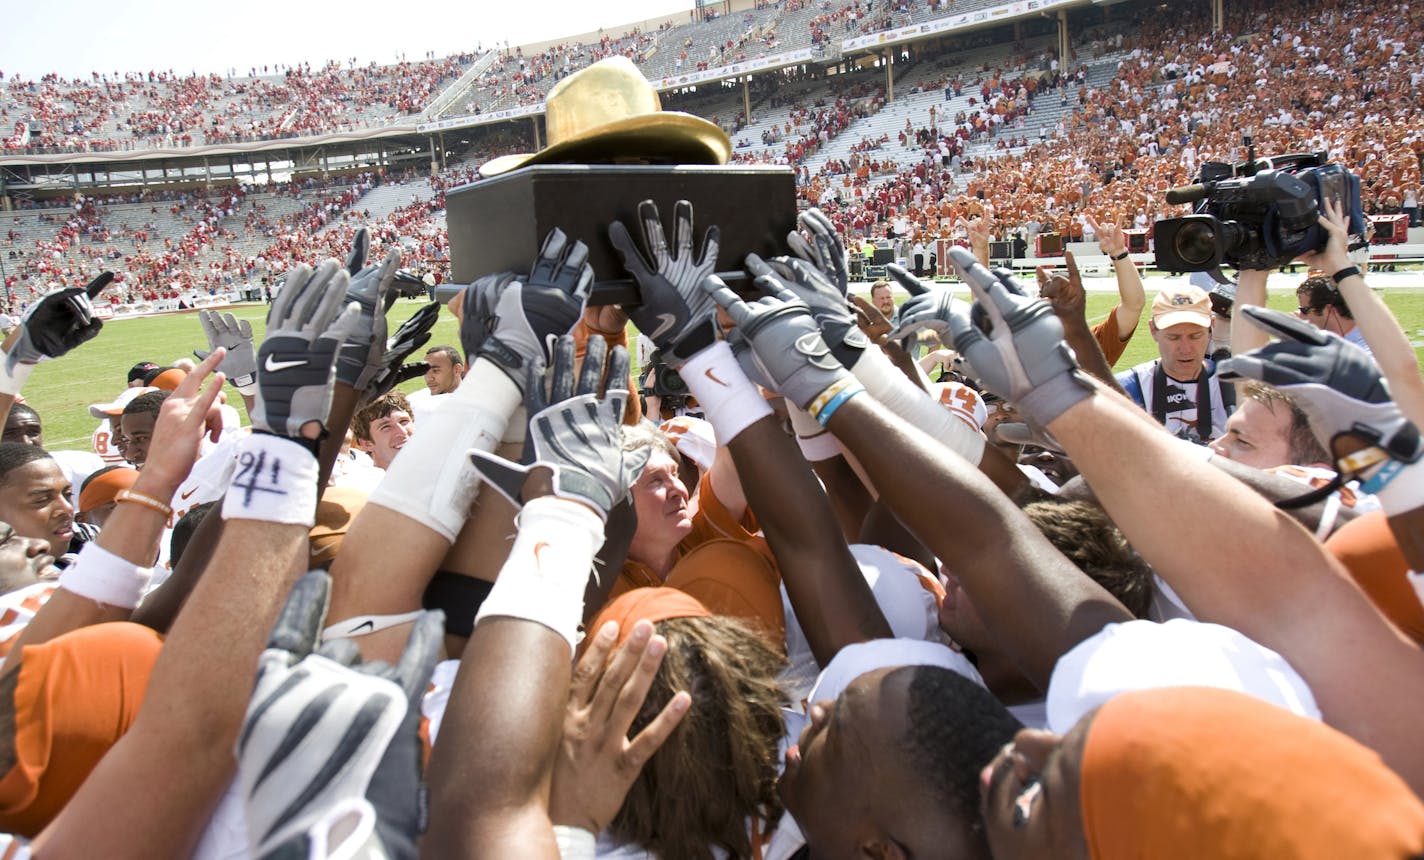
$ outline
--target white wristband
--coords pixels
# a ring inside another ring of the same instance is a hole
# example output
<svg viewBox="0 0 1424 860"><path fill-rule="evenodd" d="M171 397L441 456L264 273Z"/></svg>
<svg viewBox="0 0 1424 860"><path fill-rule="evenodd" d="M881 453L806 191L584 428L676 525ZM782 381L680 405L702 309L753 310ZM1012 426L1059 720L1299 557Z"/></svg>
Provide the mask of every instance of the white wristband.
<svg viewBox="0 0 1424 860"><path fill-rule="evenodd" d="M463 526L481 485L467 454L470 448L492 453L506 434L511 417L522 403L521 391L502 370L486 359L477 359L459 388L447 396L439 409L422 416L416 431L385 472L385 476L370 495L367 503L379 505L411 518L436 531L452 544Z"/></svg>
<svg viewBox="0 0 1424 860"><path fill-rule="evenodd" d="M986 441L982 435L974 431L926 392L917 387L878 349L866 349L851 371L872 396L893 413L924 431L977 467L982 460Z"/></svg>
<svg viewBox="0 0 1424 860"><path fill-rule="evenodd" d="M152 568L136 565L91 541L84 544L75 563L61 573L59 584L65 590L100 603L132 610L138 605L151 579Z"/></svg>
<svg viewBox="0 0 1424 860"><path fill-rule="evenodd" d="M593 860L596 855L596 835L582 828L568 825L554 825L553 829L561 860Z"/></svg>
<svg viewBox="0 0 1424 860"><path fill-rule="evenodd" d="M721 341L689 358L678 371L682 378L705 411L708 421L712 423L719 446L727 446L735 436L760 419L773 413L770 406L755 385L745 376L726 341Z"/></svg>
<svg viewBox="0 0 1424 860"><path fill-rule="evenodd" d="M518 517L519 528L515 541L494 585L478 611L476 622L492 617L514 617L542 624L565 638L573 653L584 608L584 594L595 555L604 541L604 524L592 509L580 503L552 497L541 497L525 504Z"/></svg>
<svg viewBox="0 0 1424 860"><path fill-rule="evenodd" d="M36 365L20 362L16 363L13 369L8 369L8 354L0 349L0 394L17 395Z"/></svg>
<svg viewBox="0 0 1424 860"><path fill-rule="evenodd" d="M1424 458L1412 464L1403 464L1375 494L1384 513L1389 517L1400 515L1424 506Z"/></svg>
<svg viewBox="0 0 1424 860"><path fill-rule="evenodd" d="M814 418L810 414L788 402L787 406L790 422L795 433L797 443L808 462L814 462L828 460L843 455L840 446L833 435Z"/></svg>
<svg viewBox="0 0 1424 860"><path fill-rule="evenodd" d="M312 452L296 441L271 434L254 432L239 443L236 470L226 492L222 513L224 519L246 519L311 527L314 523L317 500L318 462Z"/></svg>

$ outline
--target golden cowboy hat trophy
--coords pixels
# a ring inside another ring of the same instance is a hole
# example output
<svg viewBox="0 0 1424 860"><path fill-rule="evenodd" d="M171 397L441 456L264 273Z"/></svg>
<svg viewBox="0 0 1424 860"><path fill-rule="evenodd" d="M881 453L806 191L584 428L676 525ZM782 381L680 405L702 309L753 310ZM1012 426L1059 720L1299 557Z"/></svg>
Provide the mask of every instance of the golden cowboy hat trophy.
<svg viewBox="0 0 1424 860"><path fill-rule="evenodd" d="M726 164L731 152L730 138L715 124L690 114L662 110L658 94L629 58L620 56L600 61L564 79L551 90L545 102L545 121L548 145L537 153L513 154L492 159L479 168L482 175L490 178L527 165L562 163L607 163Z"/></svg>

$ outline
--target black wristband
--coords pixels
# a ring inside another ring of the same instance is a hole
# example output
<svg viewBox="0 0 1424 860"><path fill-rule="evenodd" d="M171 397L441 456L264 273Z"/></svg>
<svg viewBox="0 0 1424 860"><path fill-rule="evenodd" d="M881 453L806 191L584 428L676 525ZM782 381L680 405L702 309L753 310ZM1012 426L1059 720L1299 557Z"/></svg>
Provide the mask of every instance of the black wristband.
<svg viewBox="0 0 1424 860"><path fill-rule="evenodd" d="M1360 276L1361 272L1357 266L1352 265L1338 271L1331 276L1331 281L1337 285L1344 279L1353 276Z"/></svg>
<svg viewBox="0 0 1424 860"><path fill-rule="evenodd" d="M1125 250L1119 255L1110 255L1110 259L1115 262L1123 260L1129 257L1129 252Z"/></svg>

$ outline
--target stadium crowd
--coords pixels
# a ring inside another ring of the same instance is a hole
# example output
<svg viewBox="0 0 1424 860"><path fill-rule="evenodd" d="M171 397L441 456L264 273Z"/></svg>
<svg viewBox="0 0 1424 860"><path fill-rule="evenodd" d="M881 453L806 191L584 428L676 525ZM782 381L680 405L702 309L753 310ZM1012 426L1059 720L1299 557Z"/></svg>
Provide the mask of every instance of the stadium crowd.
<svg viewBox="0 0 1424 860"><path fill-rule="evenodd" d="M903 237L910 243L965 238L968 219L980 215L982 199L998 200L992 232L1001 239L1054 231L1072 242L1095 238L1087 219L1150 232L1155 220L1175 213L1162 197L1165 189L1190 182L1203 161L1244 158L1241 130L1250 129L1258 152L1275 153L1292 147L1320 149L1362 176L1367 214L1404 213L1418 226L1424 144L1418 99L1422 73L1406 59L1424 13L1415 7L1386 11L1378 0L1320 9L1315 3L1267 4L1254 0L1229 7L1231 28L1212 35L1201 10L1193 7L1168 20L1144 12L1083 47L1120 56L1116 75L1103 86L1087 86L1086 65L1073 58L1062 74L1041 57L1018 57L1010 68L986 68L976 75L924 76L913 86L918 91L945 89L946 99L978 93L970 110L941 114L888 135L863 136L846 155L817 162L816 156L832 139L887 106L880 84L852 75L852 84L832 84L830 97L795 104L784 122L763 132L761 144L781 147L774 160L797 168L802 202L822 207L846 236ZM20 246L12 234L5 242L7 305L17 311L53 282L81 284L85 268L102 256L139 299L245 285L266 275L270 259L315 261L350 241L351 227L332 232L329 223L362 220L354 203L369 185L359 179L304 203L303 211L268 217L261 204L207 208L201 191L181 192L183 208L159 223L106 225L103 210L81 202L54 235ZM437 89L434 83L473 61L469 55L372 70L287 68L281 78L311 98L299 117L318 117L347 97L363 104L386 98L415 109ZM610 55L636 56L647 47L645 34L632 32L596 43L560 45L528 58L514 48L485 74L504 81L507 91L541 92L586 63ZM193 89L168 73L98 76L72 92L56 81L3 80L10 99L29 104L99 105L133 90ZM438 207L410 204L397 216L417 244L438 233ZM1045 98L1070 103L1072 110L1031 141L1025 127ZM765 152L738 151L736 161L767 161ZM46 119L53 128L81 119L76 113ZM774 107L782 96L772 90L766 102ZM802 11L789 3L782 15ZM439 269L439 248L429 262Z"/></svg>
<svg viewBox="0 0 1424 860"><path fill-rule="evenodd" d="M179 75L171 71L101 75L95 71L89 79L66 80L50 74L35 81L0 73L0 118L14 125L2 148L6 151L43 153L120 151L149 146L178 147L287 137L383 125L399 117L417 114L476 59L471 53L382 65L331 62L315 69L309 64L287 67L272 75L252 69L249 76Z"/></svg>
<svg viewBox="0 0 1424 860"><path fill-rule="evenodd" d="M1231 27L1212 35L1200 9L1191 6L1168 19L1145 13L1133 35L1124 40L1117 74L1106 86L1091 89L1064 76L1057 90L1077 106L1045 140L1015 139L1015 116L1035 100L1034 80L983 83L984 102L998 95L998 104L937 128L908 129L900 144L919 151L922 157L883 162L873 157L826 163L803 185L803 200L831 208L831 218L849 235L883 236L896 230L922 238L963 236L963 215L975 200L997 200L996 236L1054 232L1076 241L1092 237L1083 216L1091 211L1099 222L1150 230L1157 219L1182 212L1164 202L1165 189L1193 182L1204 160L1237 162L1245 158L1244 130L1262 155L1312 149L1350 167L1363 178L1366 213L1405 213L1418 227L1424 148L1419 95L1424 76L1408 53L1424 24L1424 10L1369 2L1321 7L1317 3L1230 3ZM1000 148L969 154L964 144L976 133L999 136Z"/></svg>

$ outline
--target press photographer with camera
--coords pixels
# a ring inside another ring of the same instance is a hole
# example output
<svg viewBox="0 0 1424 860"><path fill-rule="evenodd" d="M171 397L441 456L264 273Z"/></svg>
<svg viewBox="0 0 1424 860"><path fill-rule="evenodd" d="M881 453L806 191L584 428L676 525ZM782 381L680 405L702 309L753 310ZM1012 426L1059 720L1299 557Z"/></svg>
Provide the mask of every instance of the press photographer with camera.
<svg viewBox="0 0 1424 860"><path fill-rule="evenodd" d="M1116 376L1117 381L1132 400L1144 408L1173 435L1203 445L1225 432L1227 420L1235 405L1234 390L1224 389L1216 375L1216 363L1206 356L1212 341L1213 310L1210 295L1199 287L1185 284L1162 290L1153 301L1150 332L1159 349L1159 358L1140 364Z"/></svg>

